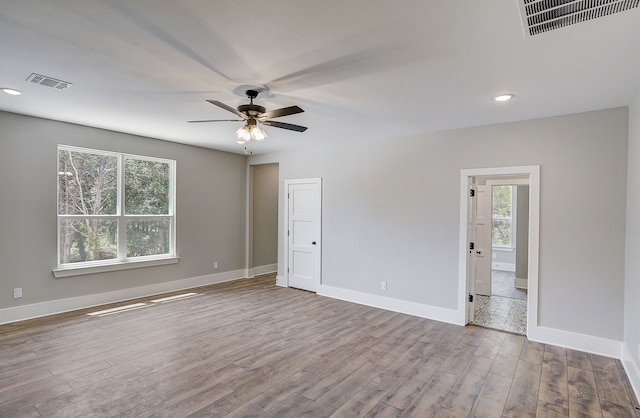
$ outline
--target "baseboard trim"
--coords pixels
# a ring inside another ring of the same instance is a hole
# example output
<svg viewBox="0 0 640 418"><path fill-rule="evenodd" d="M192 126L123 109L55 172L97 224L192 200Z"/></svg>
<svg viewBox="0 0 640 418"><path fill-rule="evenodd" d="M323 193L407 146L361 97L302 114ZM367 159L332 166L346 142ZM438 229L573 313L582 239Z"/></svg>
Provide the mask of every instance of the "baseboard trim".
<svg viewBox="0 0 640 418"><path fill-rule="evenodd" d="M449 309L382 296L334 287L325 285L321 285L316 293L319 295L387 310L458 325L462 325L459 320L460 315L458 310Z"/></svg>
<svg viewBox="0 0 640 418"><path fill-rule="evenodd" d="M623 343L623 351L621 360L634 392L637 400L640 402L640 367L637 362L634 361L634 357L632 356L628 346Z"/></svg>
<svg viewBox="0 0 640 418"><path fill-rule="evenodd" d="M317 293L318 295L402 313L458 325L465 325L460 322L461 312L454 310L397 299L334 287L325 285L321 285ZM622 358L621 342L614 340L545 327L531 326L528 330L527 336L529 340L601 355L618 359Z"/></svg>
<svg viewBox="0 0 640 418"><path fill-rule="evenodd" d="M492 265L492 269L495 270L514 272L515 272L515 264L511 263L497 262L493 262Z"/></svg>
<svg viewBox="0 0 640 418"><path fill-rule="evenodd" d="M150 296L202 286L229 281L246 278L246 270L243 269L166 282L108 292L55 300L32 304L0 309L0 324L11 323L81 309L129 300L137 298Z"/></svg>
<svg viewBox="0 0 640 418"><path fill-rule="evenodd" d="M277 272L277 267L278 267L277 263L273 264L272 264L255 267L248 269L248 272L247 277L254 277L256 276L270 273Z"/></svg>
<svg viewBox="0 0 640 418"><path fill-rule="evenodd" d="M551 328L536 326L527 328L527 336L529 340L590 353L618 359L622 359L622 342L605 338L593 336Z"/></svg>
<svg viewBox="0 0 640 418"><path fill-rule="evenodd" d="M520 289L524 289L524 290L528 289L528 279L516 278L514 280L514 287Z"/></svg>

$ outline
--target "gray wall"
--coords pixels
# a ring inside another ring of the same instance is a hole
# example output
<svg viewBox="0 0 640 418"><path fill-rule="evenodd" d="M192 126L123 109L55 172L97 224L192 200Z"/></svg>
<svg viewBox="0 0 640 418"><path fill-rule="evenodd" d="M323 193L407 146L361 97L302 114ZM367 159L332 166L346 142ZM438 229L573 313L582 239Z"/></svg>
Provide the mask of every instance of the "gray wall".
<svg viewBox="0 0 640 418"><path fill-rule="evenodd" d="M629 137L627 201L627 213L626 258L624 314L624 342L636 366L636 371L640 369L640 230L640 94L630 108ZM636 390L640 389L637 385Z"/></svg>
<svg viewBox="0 0 640 418"><path fill-rule="evenodd" d="M529 224L529 186L517 186L517 190L516 197L517 201L516 208L517 212L516 221L517 236L516 237L516 278L523 279L527 279L528 273L528 246L529 236L528 232Z"/></svg>
<svg viewBox="0 0 640 418"><path fill-rule="evenodd" d="M251 267L257 267L269 265L277 263L278 222L278 164L252 165L252 260Z"/></svg>
<svg viewBox="0 0 640 418"><path fill-rule="evenodd" d="M323 245L322 280L326 285L452 309L457 309L460 169L467 168L531 165L541 165L540 251L539 278L539 325L616 340L622 340L624 270L626 167L628 132L628 108L619 108L565 116L456 130L376 141L344 141L340 148L334 147L251 156L250 163L280 162L280 201L283 195L282 179L323 177ZM279 250L279 274L284 275L283 253ZM380 291L380 280L388 281L388 292ZM283 237L280 231L278 248L283 249ZM586 193L586 186L595 193ZM284 219L280 208L279 219Z"/></svg>
<svg viewBox="0 0 640 418"><path fill-rule="evenodd" d="M219 261L219 268L215 273L245 268L246 157L114 132L8 113L0 112L0 279L0 308L105 292L200 276L214 273L213 260ZM178 264L55 279L51 272L56 266L56 208L57 144L62 144L173 159L177 161L177 249L180 260ZM16 300L12 299L12 288L23 287L24 298Z"/></svg>
<svg viewBox="0 0 640 418"><path fill-rule="evenodd" d="M340 148L306 150L249 157L252 164L279 162L279 199L282 203L284 178L323 177L323 281L326 285L381 295L380 280L389 282L385 296L453 309L457 307L460 169L541 164L539 325L621 341L623 337L633 350L640 341L637 323L640 265L636 256L640 248L640 225L635 216L640 208L638 157L640 150L640 104L636 101L629 120L627 107L566 116L479 127L377 141L362 140L344 141ZM212 260L218 260L221 271L244 268L245 253L246 157L112 132L0 112L0 266L0 308L133 287L212 273ZM50 274L56 263L56 147L57 143L177 159L179 264L59 279ZM629 147L629 232L627 242L626 302L624 265L628 143ZM23 287L25 298L13 301L11 288ZM278 251L279 275L283 275L282 251ZM278 228L278 248L283 249L284 236ZM585 192L585 184L598 195ZM278 220L284 219L280 204Z"/></svg>

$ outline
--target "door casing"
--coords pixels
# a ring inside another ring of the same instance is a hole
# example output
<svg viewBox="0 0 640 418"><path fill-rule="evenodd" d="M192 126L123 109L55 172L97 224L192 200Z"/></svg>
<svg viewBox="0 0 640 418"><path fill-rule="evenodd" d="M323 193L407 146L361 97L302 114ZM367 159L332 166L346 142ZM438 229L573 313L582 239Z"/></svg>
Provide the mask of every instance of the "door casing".
<svg viewBox="0 0 640 418"><path fill-rule="evenodd" d="M471 287L468 281L468 274L471 257L469 257L469 234L468 230L469 218L469 187L472 179L479 177L492 177L527 176L529 183L529 240L528 257L529 261L528 270L527 321L527 336L533 328L538 326L538 287L539 253L540 174L540 166L535 165L531 166L500 167L492 168L466 169L461 170L460 195L460 228L458 293L460 323L468 324L470 319L468 297Z"/></svg>

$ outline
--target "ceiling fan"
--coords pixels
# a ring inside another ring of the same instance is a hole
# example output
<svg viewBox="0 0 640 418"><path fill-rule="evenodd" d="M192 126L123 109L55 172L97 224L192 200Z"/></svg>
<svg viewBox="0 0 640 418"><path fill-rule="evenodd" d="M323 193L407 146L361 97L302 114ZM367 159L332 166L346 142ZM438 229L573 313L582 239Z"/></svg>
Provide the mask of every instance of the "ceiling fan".
<svg viewBox="0 0 640 418"><path fill-rule="evenodd" d="M236 131L238 142L242 144L246 142L266 140L267 134L257 125L260 124L300 132L306 131L308 127L270 120L272 119L304 112L304 110L297 106L291 106L270 111L266 111L265 107L253 103L253 100L258 96L259 91L250 89L245 92L247 96L250 100L250 104L242 104L235 109L219 101L213 100L205 100L208 102L237 115L242 119L202 120L188 121L188 123L219 122L247 122L243 126Z"/></svg>

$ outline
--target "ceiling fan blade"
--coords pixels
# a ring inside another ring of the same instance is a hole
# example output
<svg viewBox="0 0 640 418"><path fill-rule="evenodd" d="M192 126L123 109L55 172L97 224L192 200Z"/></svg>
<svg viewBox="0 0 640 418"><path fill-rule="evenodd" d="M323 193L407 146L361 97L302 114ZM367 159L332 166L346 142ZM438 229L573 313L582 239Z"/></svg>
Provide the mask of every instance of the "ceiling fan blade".
<svg viewBox="0 0 640 418"><path fill-rule="evenodd" d="M243 119L245 121L248 117L244 114L233 108L221 102L214 100L205 100L208 102L219 107L237 115Z"/></svg>
<svg viewBox="0 0 640 418"><path fill-rule="evenodd" d="M303 126L286 123L276 121L266 120L261 122L262 124L279 128L295 131L299 132L303 132L307 130L308 128Z"/></svg>
<svg viewBox="0 0 640 418"><path fill-rule="evenodd" d="M298 106L291 106L266 112L259 115L260 119L261 118L271 119L290 115L304 112L304 110Z"/></svg>
<svg viewBox="0 0 640 418"><path fill-rule="evenodd" d="M244 122L244 120L238 119L234 120L196 120L186 121L189 123L194 123L213 122Z"/></svg>

